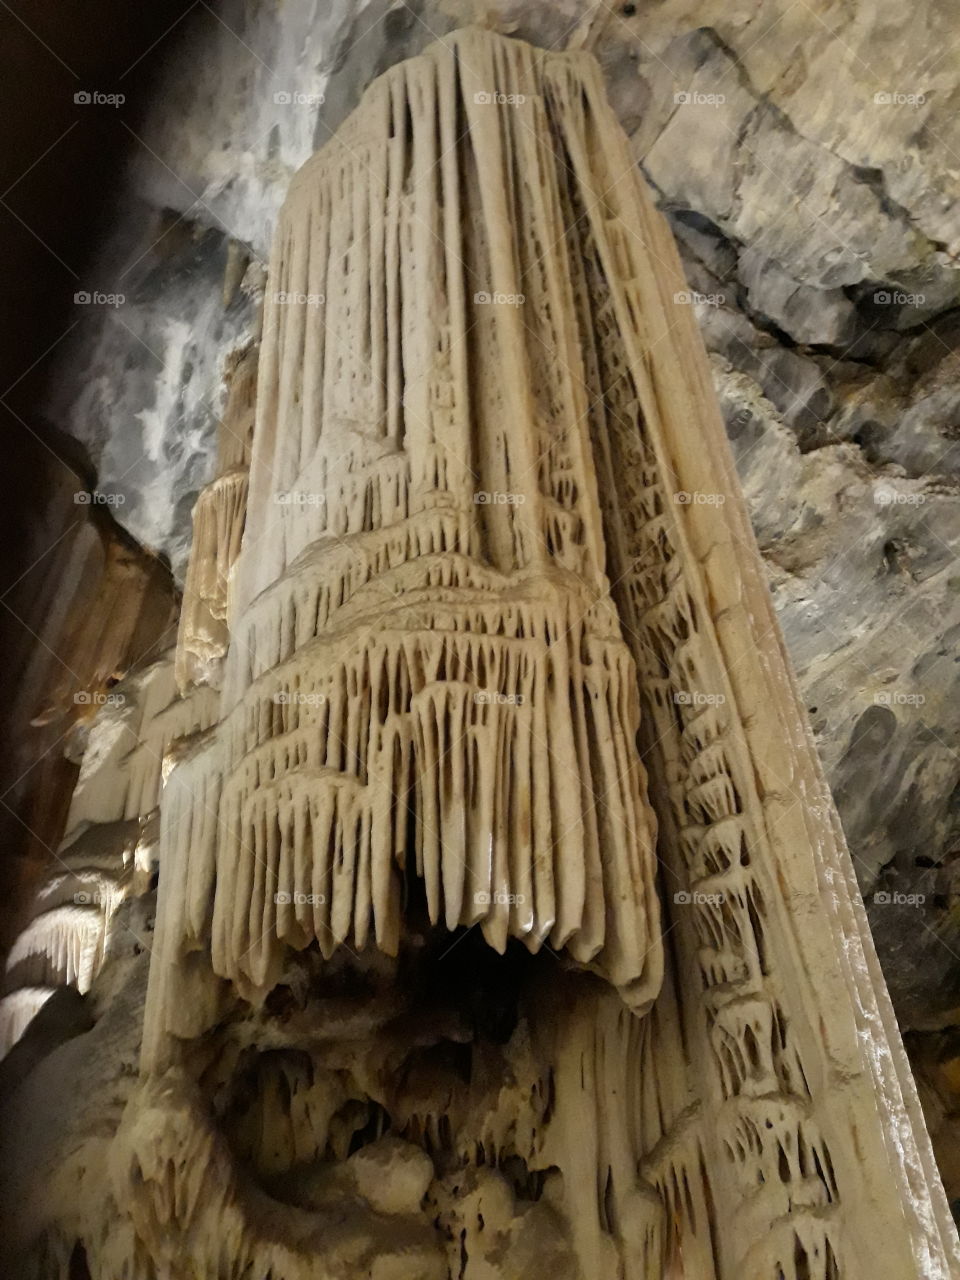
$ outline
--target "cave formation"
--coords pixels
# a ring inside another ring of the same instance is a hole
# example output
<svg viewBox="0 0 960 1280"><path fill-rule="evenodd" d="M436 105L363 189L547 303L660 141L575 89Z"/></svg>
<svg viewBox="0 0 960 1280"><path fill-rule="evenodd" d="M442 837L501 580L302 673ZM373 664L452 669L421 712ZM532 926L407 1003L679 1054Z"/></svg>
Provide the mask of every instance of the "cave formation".
<svg viewBox="0 0 960 1280"><path fill-rule="evenodd" d="M839 826L790 673L737 482L672 238L648 196L587 52L550 53L471 27L386 72L292 183L274 238L259 339L231 367L217 477L199 498L176 650L122 679L92 725L58 862L11 954L2 1018L8 1084L2 1201L9 1272L30 1280L307 1280L535 1280L855 1280L955 1275L958 1245ZM73 1018L75 1033L43 1057L41 1036Z"/></svg>

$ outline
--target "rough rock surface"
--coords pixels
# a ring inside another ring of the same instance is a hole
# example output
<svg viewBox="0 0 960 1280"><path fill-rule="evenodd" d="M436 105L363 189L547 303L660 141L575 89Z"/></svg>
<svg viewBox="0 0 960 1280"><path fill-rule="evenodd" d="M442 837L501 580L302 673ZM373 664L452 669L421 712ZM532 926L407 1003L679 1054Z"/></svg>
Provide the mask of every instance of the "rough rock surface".
<svg viewBox="0 0 960 1280"><path fill-rule="evenodd" d="M139 539L183 569L195 491L212 476L220 372L229 351L249 335L253 311L240 284L247 267L264 261L275 215L292 173L343 119L373 75L474 15L545 46L562 43L586 16L616 111L632 137L635 155L681 239L691 292L676 304L694 307L702 325L777 607L858 869L885 971L905 1029L952 1026L960 1000L953 861L960 844L957 724L950 711L958 686L960 495L957 488L960 331L956 255L960 242L958 60L950 9L942 0L854 5L823 0L650 0L598 10L577 0L494 5L380 0L324 6L313 0L230 0L214 13L201 4L167 38L166 84L140 129L137 159L89 288L126 294L123 306L89 306L62 358L54 421L85 443L99 471L100 489L127 497L117 515Z"/></svg>

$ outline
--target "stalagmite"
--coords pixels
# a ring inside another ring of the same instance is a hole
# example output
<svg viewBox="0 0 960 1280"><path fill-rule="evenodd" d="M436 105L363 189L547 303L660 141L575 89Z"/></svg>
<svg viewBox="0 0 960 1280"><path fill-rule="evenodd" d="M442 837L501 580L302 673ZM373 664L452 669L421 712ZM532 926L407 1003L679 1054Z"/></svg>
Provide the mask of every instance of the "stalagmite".
<svg viewBox="0 0 960 1280"><path fill-rule="evenodd" d="M109 1125L79 1118L36 1162L56 1169L57 1209L38 1199L11 1234L24 1277L68 1277L77 1248L93 1280L354 1280L943 1280L960 1274L960 1253L840 830L780 642L696 330L667 226L651 205L589 54L546 52L471 28L381 75L349 119L294 180L276 230L259 351L240 362L227 421L255 411L252 450L242 429L224 439L218 476L199 501L175 667L134 712L102 717L70 825L139 822L159 804L159 898L140 1042L141 965L131 960L125 999L95 1028L125 1065ZM17 947L24 980L14 1015L50 980L121 986L119 960L95 977L86 935L67 944L55 887ZM14 1101L27 1112L30 1079Z"/></svg>

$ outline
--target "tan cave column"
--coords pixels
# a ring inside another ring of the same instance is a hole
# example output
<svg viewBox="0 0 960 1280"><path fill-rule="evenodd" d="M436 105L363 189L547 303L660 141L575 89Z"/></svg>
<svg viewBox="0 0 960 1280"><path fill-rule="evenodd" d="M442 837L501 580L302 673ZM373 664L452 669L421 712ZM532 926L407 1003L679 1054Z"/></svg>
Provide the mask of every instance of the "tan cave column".
<svg viewBox="0 0 960 1280"><path fill-rule="evenodd" d="M128 1105L113 1172L130 1190L139 1276L401 1277L524 1280L931 1280L960 1274L958 1246L847 853L781 642L694 321L670 233L644 188L589 54L547 52L470 28L379 77L348 121L294 179L276 231L267 291L242 546L245 458L233 459L197 516L206 551L192 568L177 668L181 689L218 666L219 722L180 744L161 795L160 902L145 1016L140 1090ZM450 943L531 961L510 1035L475 1036L469 1070L407 1056L424 1023L397 1025L389 1006L413 999L411 958L446 932ZM360 1177L356 1130L342 1127L360 1091L383 1156L381 1183L417 1189L387 1202ZM235 1136L228 1073L261 1050L256 1118ZM366 993L349 1017L315 995L326 975ZM274 1203L289 1194L298 1207L286 1220Z"/></svg>
<svg viewBox="0 0 960 1280"><path fill-rule="evenodd" d="M259 347L255 342L234 359L226 373L227 397L219 428L217 477L201 491L193 513L193 535L182 604L176 654L176 678L181 694L193 685L218 685L229 638L226 619L229 574L239 553L245 518L250 456L256 396L256 382Z"/></svg>

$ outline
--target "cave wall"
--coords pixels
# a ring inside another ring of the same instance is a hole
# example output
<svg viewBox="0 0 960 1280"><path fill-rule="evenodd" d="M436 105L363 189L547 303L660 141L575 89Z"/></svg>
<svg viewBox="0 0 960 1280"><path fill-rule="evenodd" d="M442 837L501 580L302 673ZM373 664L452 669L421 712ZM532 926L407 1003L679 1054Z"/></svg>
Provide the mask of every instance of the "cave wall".
<svg viewBox="0 0 960 1280"><path fill-rule="evenodd" d="M160 74L137 118L106 229L76 291L123 297L123 303L76 303L75 326L44 364L52 376L41 410L52 429L80 442L121 525L183 578L195 494L212 477L224 363L253 333L255 285L289 177L343 119L373 75L473 16L546 46L563 43L577 26L591 40L635 156L680 239L690 286L676 306L693 307L702 329L776 606L852 851L897 1015L940 1098L927 1097L938 1118L950 1104L960 953L951 862L958 846L957 726L950 712L957 686L958 582L957 405L960 401L955 140L958 63L947 5L927 0L910 10L883 0L867 6L700 0L627 4L594 12L587 4L318 3L314 0L229 0L195 7L163 33L146 63Z"/></svg>

